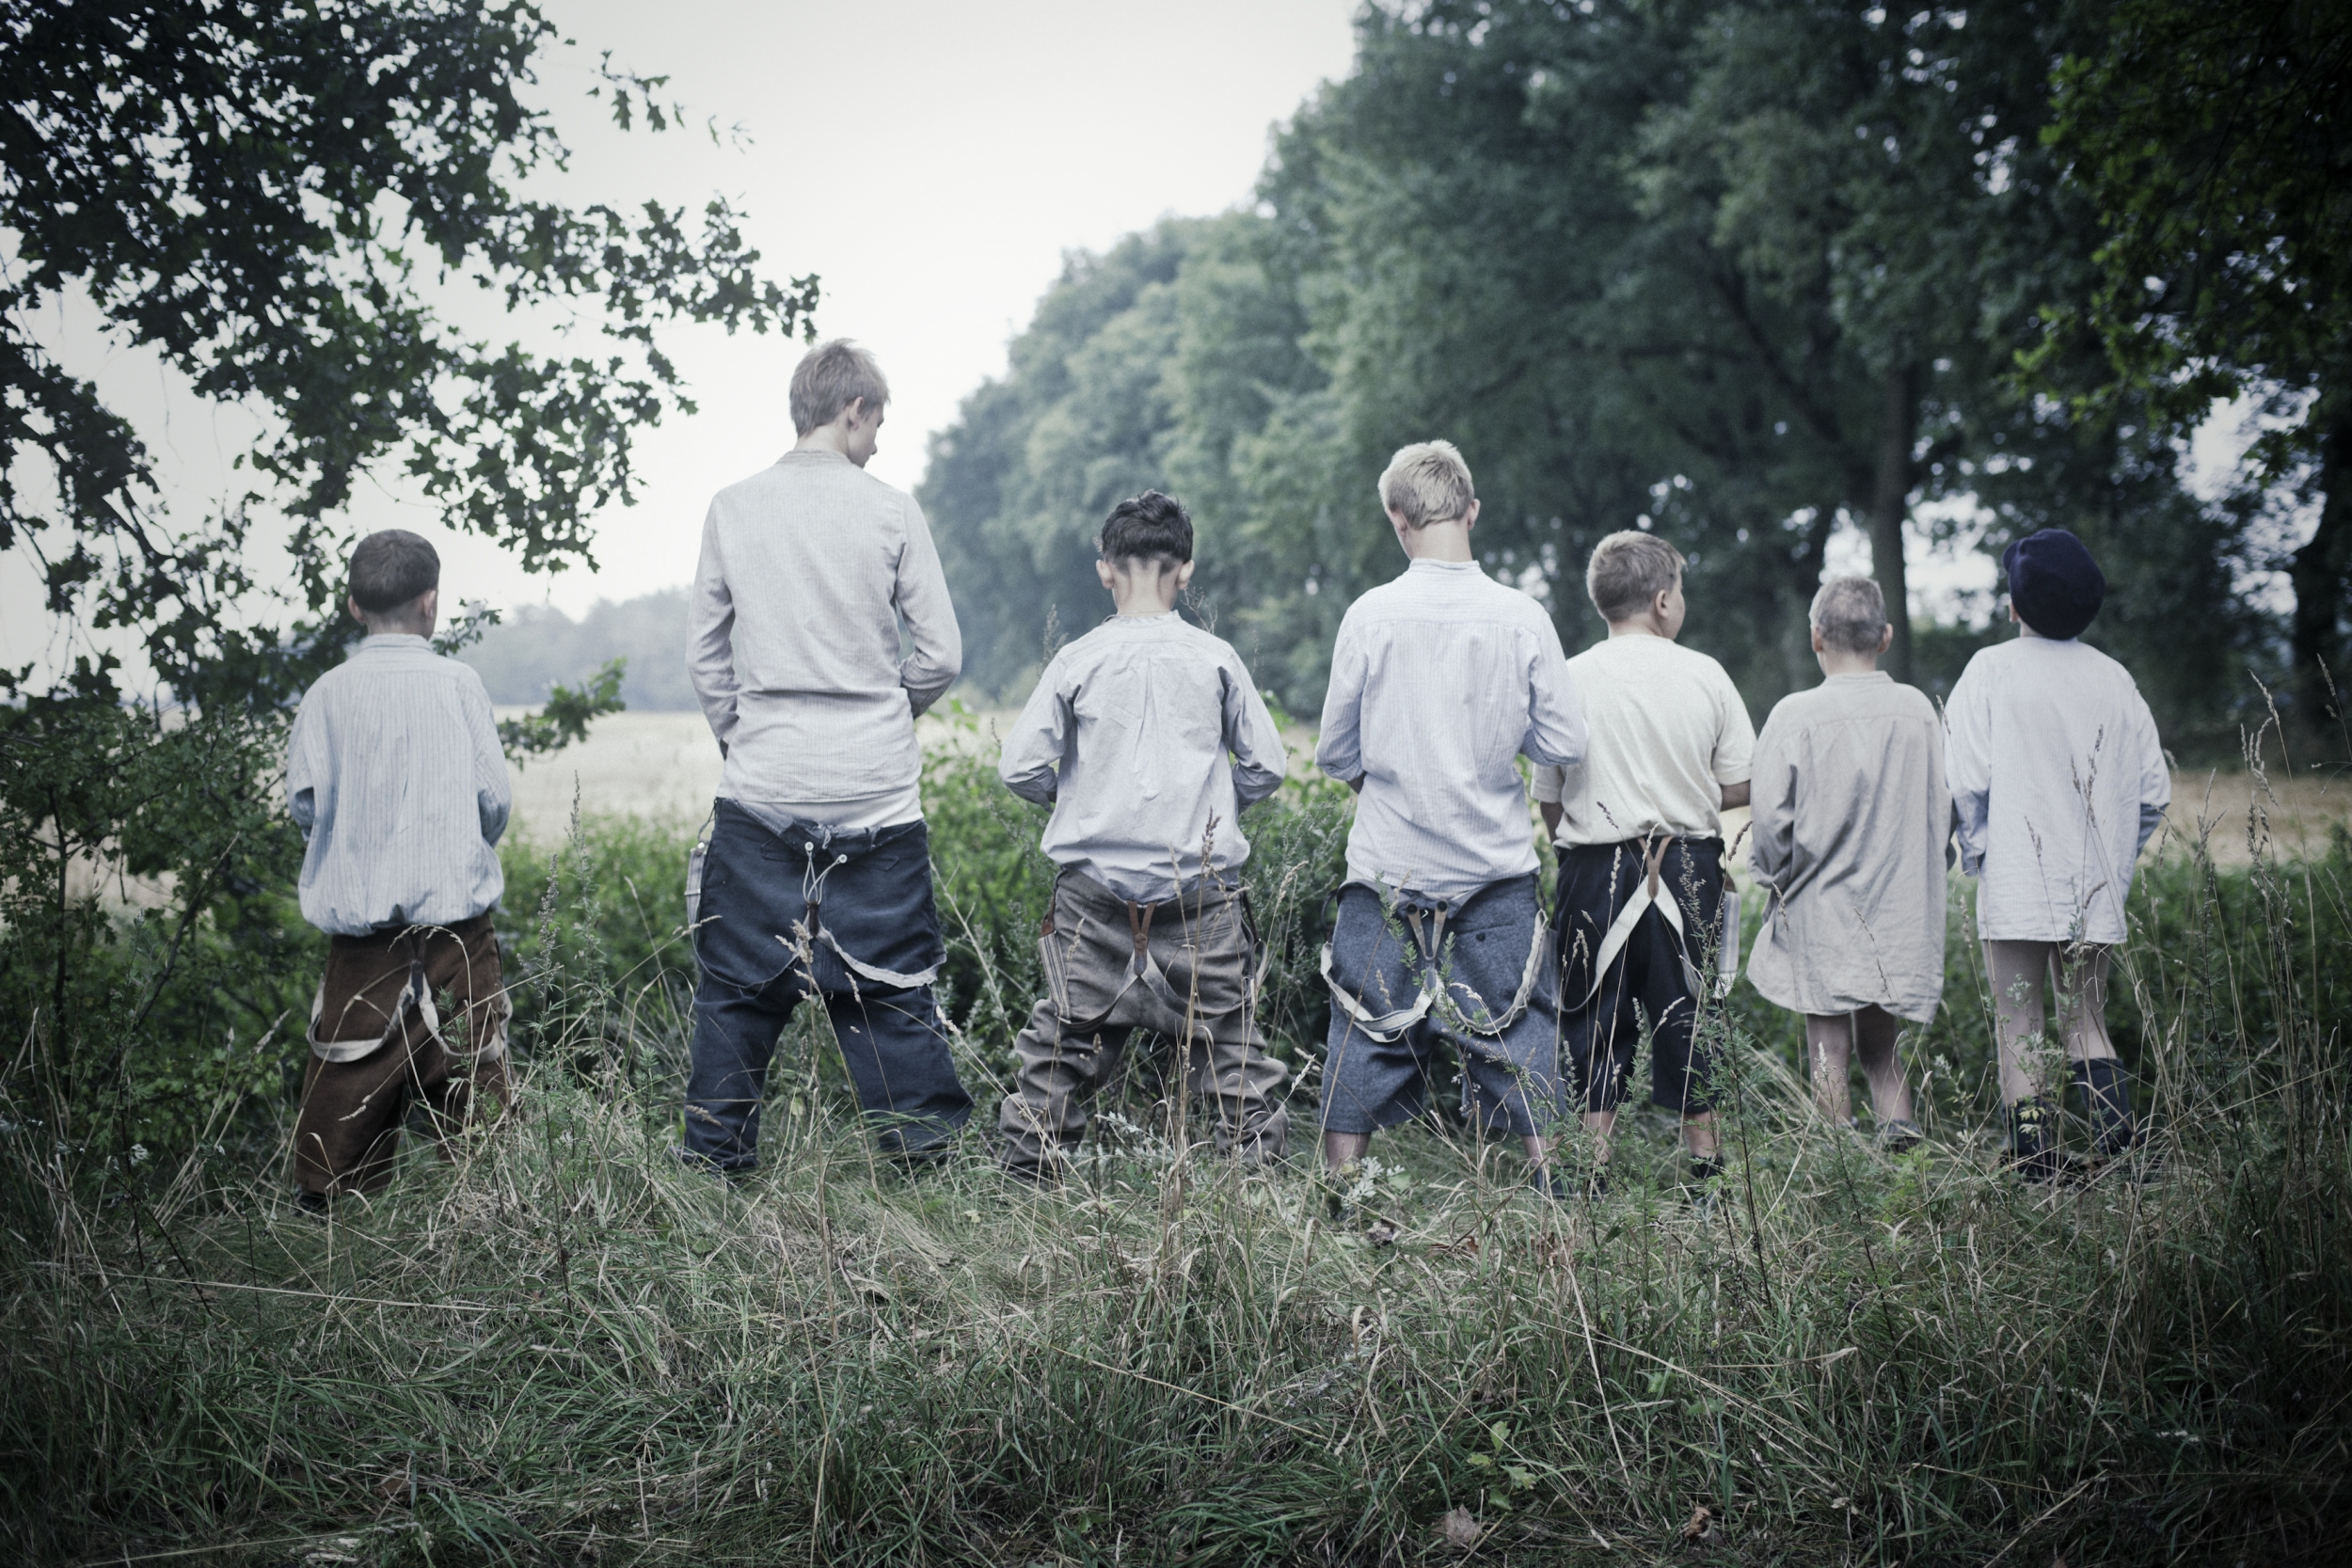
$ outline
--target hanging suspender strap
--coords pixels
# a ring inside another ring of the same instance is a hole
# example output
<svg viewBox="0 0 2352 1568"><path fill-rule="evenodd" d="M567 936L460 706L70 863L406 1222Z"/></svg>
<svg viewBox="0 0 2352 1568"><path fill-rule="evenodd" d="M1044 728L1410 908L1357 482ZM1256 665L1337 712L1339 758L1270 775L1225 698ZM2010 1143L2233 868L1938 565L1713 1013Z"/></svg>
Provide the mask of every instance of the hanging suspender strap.
<svg viewBox="0 0 2352 1568"><path fill-rule="evenodd" d="M831 863L819 870L817 863L818 846L813 841L803 845L807 860L803 881L803 895L808 909L808 925L811 941L823 942L850 974L889 988L906 990L932 983L939 974L939 963L916 973L897 972L866 963L848 954L822 921L821 911L825 880L850 858L847 852L836 852ZM781 933L775 939L789 950L793 944Z"/></svg>
<svg viewBox="0 0 2352 1568"><path fill-rule="evenodd" d="M1643 881L1611 925L1593 961L1593 981L1586 993L1569 1010L1577 1013L1592 1004L1645 911L1658 909L1676 936L1677 955L1690 996L1695 1001L1706 995L1703 980L1688 954L1689 942L1681 911L1670 889L1661 890L1661 867L1667 850L1677 841L1671 835L1658 835L1644 840L1638 852L1645 868Z"/></svg>
<svg viewBox="0 0 2352 1568"><path fill-rule="evenodd" d="M1375 1014L1334 976L1331 942L1322 944L1319 969L1335 1003L1365 1036L1381 1043L1391 1043L1437 1009L1447 1028L1460 1034L1497 1037L1511 1027L1525 1013L1539 980L1549 947L1549 926L1538 911L1521 980L1510 1006L1499 1016L1482 1023L1463 1012L1451 994L1455 989L1470 994L1468 988L1446 982L1439 973L1448 911L1442 906L1428 911L1425 929L1423 911L1408 906L1401 911L1420 951L1420 983L1411 1006Z"/></svg>

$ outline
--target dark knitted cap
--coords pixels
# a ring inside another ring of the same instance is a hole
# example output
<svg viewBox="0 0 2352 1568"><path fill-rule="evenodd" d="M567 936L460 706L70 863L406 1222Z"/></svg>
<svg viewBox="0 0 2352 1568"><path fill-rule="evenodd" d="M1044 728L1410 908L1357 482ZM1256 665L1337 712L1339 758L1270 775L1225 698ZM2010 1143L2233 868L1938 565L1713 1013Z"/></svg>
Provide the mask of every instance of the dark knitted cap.
<svg viewBox="0 0 2352 1568"><path fill-rule="evenodd" d="M2020 618L2036 633L2052 640L2074 639L2093 622L2103 603L2106 587L2103 573L2086 546L2069 530L2044 529L2010 544L2002 557L2011 600Z"/></svg>

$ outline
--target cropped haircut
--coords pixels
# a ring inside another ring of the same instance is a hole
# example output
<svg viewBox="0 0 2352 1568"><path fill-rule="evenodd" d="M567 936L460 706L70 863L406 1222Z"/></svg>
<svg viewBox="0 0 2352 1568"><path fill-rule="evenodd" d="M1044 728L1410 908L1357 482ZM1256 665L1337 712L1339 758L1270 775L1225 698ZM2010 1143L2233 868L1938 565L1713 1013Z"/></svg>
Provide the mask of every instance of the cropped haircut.
<svg viewBox="0 0 2352 1568"><path fill-rule="evenodd" d="M1154 489L1118 503L1107 516L1097 537L1097 548L1104 561L1113 562L1152 557L1177 565L1191 560L1193 553L1193 527L1187 512L1176 499Z"/></svg>
<svg viewBox="0 0 2352 1568"><path fill-rule="evenodd" d="M366 612L382 613L400 609L438 585L440 563L435 546L419 534L405 530L390 529L368 534L355 547L350 565L350 595Z"/></svg>
<svg viewBox="0 0 2352 1568"><path fill-rule="evenodd" d="M1603 618L1613 623L1638 615L1650 605L1658 594L1673 589L1685 559L1675 546L1648 532L1622 530L1606 536L1596 546L1589 562L1586 578L1588 596Z"/></svg>
<svg viewBox="0 0 2352 1568"><path fill-rule="evenodd" d="M1809 622L1829 649L1851 654L1876 654L1888 624L1883 589L1873 579L1857 575L1827 579L1814 596L1809 610Z"/></svg>
<svg viewBox="0 0 2352 1568"><path fill-rule="evenodd" d="M1384 510L1395 512L1410 529L1419 530L1431 524L1466 517L1476 497L1470 472L1459 451L1450 442L1440 439L1408 445L1396 451L1378 481L1378 492Z"/></svg>
<svg viewBox="0 0 2352 1568"><path fill-rule="evenodd" d="M789 407L796 433L803 436L833 422L854 401L863 397L869 412L887 404L890 395L886 380L872 354L847 339L831 339L815 346L800 360L789 385Z"/></svg>

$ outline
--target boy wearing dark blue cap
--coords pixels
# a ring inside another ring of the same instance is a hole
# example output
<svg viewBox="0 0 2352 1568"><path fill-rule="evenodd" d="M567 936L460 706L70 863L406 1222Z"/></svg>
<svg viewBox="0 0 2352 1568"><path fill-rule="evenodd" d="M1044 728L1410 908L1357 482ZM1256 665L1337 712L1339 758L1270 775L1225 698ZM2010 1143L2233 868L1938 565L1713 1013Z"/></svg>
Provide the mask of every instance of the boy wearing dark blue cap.
<svg viewBox="0 0 2352 1568"><path fill-rule="evenodd" d="M2058 1130L2051 1092L2057 1053L2043 1037L2046 990L2055 981L2060 1041L2089 1103L2095 1163L2121 1156L2135 1138L2129 1094L2103 1020L2108 947L2125 939L2125 901L2137 857L2169 804L2169 775L2152 715L2125 669L2078 640L2104 602L2105 579L2087 548L2068 531L2049 528L2012 543L2002 558L2019 638L1976 654L1950 693L1947 762L1963 871L1979 879L1979 924L1994 990L2001 1091L2010 1116L2014 1164L2027 1180L2048 1180L2058 1169Z"/></svg>

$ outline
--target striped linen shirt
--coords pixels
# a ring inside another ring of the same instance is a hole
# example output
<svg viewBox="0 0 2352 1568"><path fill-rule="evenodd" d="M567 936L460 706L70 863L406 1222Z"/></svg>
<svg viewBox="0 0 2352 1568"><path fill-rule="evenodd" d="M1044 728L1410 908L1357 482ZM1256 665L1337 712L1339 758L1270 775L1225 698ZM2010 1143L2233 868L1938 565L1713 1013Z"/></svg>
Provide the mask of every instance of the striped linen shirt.
<svg viewBox="0 0 2352 1568"><path fill-rule="evenodd" d="M1531 596L1489 578L1476 563L1421 560L1391 582L1371 590L1349 606L1337 637L1316 756L1318 767L1342 781L1363 780L1347 849L1348 879L1452 902L1493 882L1533 872L1538 865L1526 794L1515 762L1521 754L1539 764L1574 767L1585 755L1586 727L1556 628Z"/></svg>
<svg viewBox="0 0 2352 1568"><path fill-rule="evenodd" d="M1250 847L1237 822L1240 810L1276 792L1286 772L1282 737L1237 654L1228 643L1169 613L1114 617L1056 654L1000 750L999 778L1024 799L1055 804L1041 847L1057 865L1081 872L1129 900L1167 902L1203 872L1202 844L1214 826L1209 870L1228 872L1247 862Z"/></svg>
<svg viewBox="0 0 2352 1568"><path fill-rule="evenodd" d="M946 692L961 671L961 636L933 540L915 500L829 450L790 451L769 468L719 493L709 507L689 604L690 674L705 715L726 757L719 793L772 823L791 818L846 829L885 826L920 817L920 754L913 721ZM901 622L911 651L901 657Z"/></svg>
<svg viewBox="0 0 2352 1568"><path fill-rule="evenodd" d="M304 918L329 934L357 937L402 925L452 925L496 909L504 887L495 846L508 822L512 791L489 699L476 671L435 652L421 635L371 635L304 694L290 738L286 780L289 813L309 842L298 889Z"/></svg>

